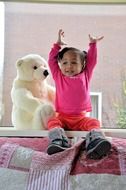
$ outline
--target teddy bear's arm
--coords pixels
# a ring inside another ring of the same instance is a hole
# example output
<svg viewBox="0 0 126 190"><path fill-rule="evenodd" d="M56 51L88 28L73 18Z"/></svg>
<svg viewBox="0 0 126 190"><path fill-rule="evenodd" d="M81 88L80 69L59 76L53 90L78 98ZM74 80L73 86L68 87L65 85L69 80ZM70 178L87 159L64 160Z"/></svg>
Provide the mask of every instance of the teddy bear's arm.
<svg viewBox="0 0 126 190"><path fill-rule="evenodd" d="M55 87L51 86L52 85L47 85L48 93L49 100L54 104L55 100L55 96L56 92L55 91Z"/></svg>
<svg viewBox="0 0 126 190"><path fill-rule="evenodd" d="M17 107L28 112L33 114L39 105L41 105L40 101L38 101L40 100L34 97L33 96L31 92L24 88L20 88L22 89L12 89L11 95L12 97L13 104Z"/></svg>

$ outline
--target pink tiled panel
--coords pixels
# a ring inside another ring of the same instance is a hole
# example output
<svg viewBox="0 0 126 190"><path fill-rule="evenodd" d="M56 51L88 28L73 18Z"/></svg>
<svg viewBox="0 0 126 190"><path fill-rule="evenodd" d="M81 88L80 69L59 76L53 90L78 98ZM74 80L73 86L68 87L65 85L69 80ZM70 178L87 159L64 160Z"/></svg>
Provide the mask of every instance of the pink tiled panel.
<svg viewBox="0 0 126 190"><path fill-rule="evenodd" d="M122 100L126 98L123 94L122 89L122 82L126 77L126 37L125 39L126 31L126 14L118 15L112 15L108 12L109 15L105 15L101 13L101 15L89 14L85 15L81 13L76 15L74 15L74 11L71 10L70 14L66 14L62 11L66 9L62 4L61 13L57 7L53 13L55 14L49 13L48 7L41 4L35 4L13 3L5 3L5 51L4 74L4 82L3 99L5 106L5 115L2 122L2 125L7 126L11 125L11 114L12 104L10 94L12 82L16 75L15 63L17 59L27 54L32 53L36 53L42 56L47 60L48 55L51 45L57 38L57 32L59 28L63 28L65 32L65 40L69 46L75 46L78 48L87 50L88 46L88 34L95 35L104 35L105 37L103 41L99 42L98 47L98 64L95 70L94 75L91 82L91 92L102 92L103 101L102 108L102 123L104 127L109 128L116 128L116 113L114 105L114 101L122 102ZM54 10L54 6L52 6L52 10ZM79 9L77 9L78 13L79 13Z"/></svg>

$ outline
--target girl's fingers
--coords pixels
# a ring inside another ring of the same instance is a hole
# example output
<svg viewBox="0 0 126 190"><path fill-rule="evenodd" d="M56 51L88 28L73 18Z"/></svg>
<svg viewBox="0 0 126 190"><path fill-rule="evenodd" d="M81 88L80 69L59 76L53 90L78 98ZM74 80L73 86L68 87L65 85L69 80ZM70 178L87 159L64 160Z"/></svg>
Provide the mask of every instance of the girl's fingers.
<svg viewBox="0 0 126 190"><path fill-rule="evenodd" d="M97 37L92 37L89 33L89 39L92 41L99 41L103 39L104 37L105 36Z"/></svg>
<svg viewBox="0 0 126 190"><path fill-rule="evenodd" d="M95 39L99 40L102 40L104 37L105 36L101 36L101 37Z"/></svg>
<svg viewBox="0 0 126 190"><path fill-rule="evenodd" d="M61 34L64 38L64 32L63 32Z"/></svg>
<svg viewBox="0 0 126 190"><path fill-rule="evenodd" d="M65 31L61 30L60 35L64 37L64 32Z"/></svg>

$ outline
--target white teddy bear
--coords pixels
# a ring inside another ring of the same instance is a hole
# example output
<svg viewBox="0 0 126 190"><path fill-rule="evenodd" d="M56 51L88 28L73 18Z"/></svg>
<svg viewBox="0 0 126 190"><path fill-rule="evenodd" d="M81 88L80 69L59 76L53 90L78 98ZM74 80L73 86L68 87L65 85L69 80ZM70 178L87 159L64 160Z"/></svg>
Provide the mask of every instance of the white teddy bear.
<svg viewBox="0 0 126 190"><path fill-rule="evenodd" d="M49 73L48 72L47 64L44 58L43 59L40 55L34 54L29 54L16 61L17 75L18 76L14 79L12 88L11 92L11 96L13 105L12 110L12 122L13 126L17 129L46 129L47 127L47 122L49 118L53 117L55 113L54 110L54 106L53 108L54 102L55 92L54 87L48 84L46 78L47 77Z"/></svg>

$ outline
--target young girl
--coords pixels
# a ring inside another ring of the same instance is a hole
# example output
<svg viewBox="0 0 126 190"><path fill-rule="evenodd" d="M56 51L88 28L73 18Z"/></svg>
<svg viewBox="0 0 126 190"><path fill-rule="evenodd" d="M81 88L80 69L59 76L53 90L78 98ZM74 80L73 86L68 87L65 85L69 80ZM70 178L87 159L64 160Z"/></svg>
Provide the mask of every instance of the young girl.
<svg viewBox="0 0 126 190"><path fill-rule="evenodd" d="M69 145L67 136L65 134L65 130L73 130L90 131L86 137L86 150L88 158L98 159L102 157L108 153L111 148L110 142L106 139L104 135L100 130L100 123L97 119L91 118L86 116L86 112L90 112L91 108L90 91L89 86L93 71L97 61L97 52L96 43L104 38L102 37L96 38L89 36L90 43L89 44L89 49L87 53L78 49L71 47L65 47L60 52L61 46L66 45L62 39L64 36L64 32L61 28L58 33L58 40L53 46L49 54L49 58L48 62L53 78L55 82L56 92L56 98L55 103L57 115L55 118L50 119L48 123L49 135L50 143L46 152L50 155L64 150L70 147Z"/></svg>

